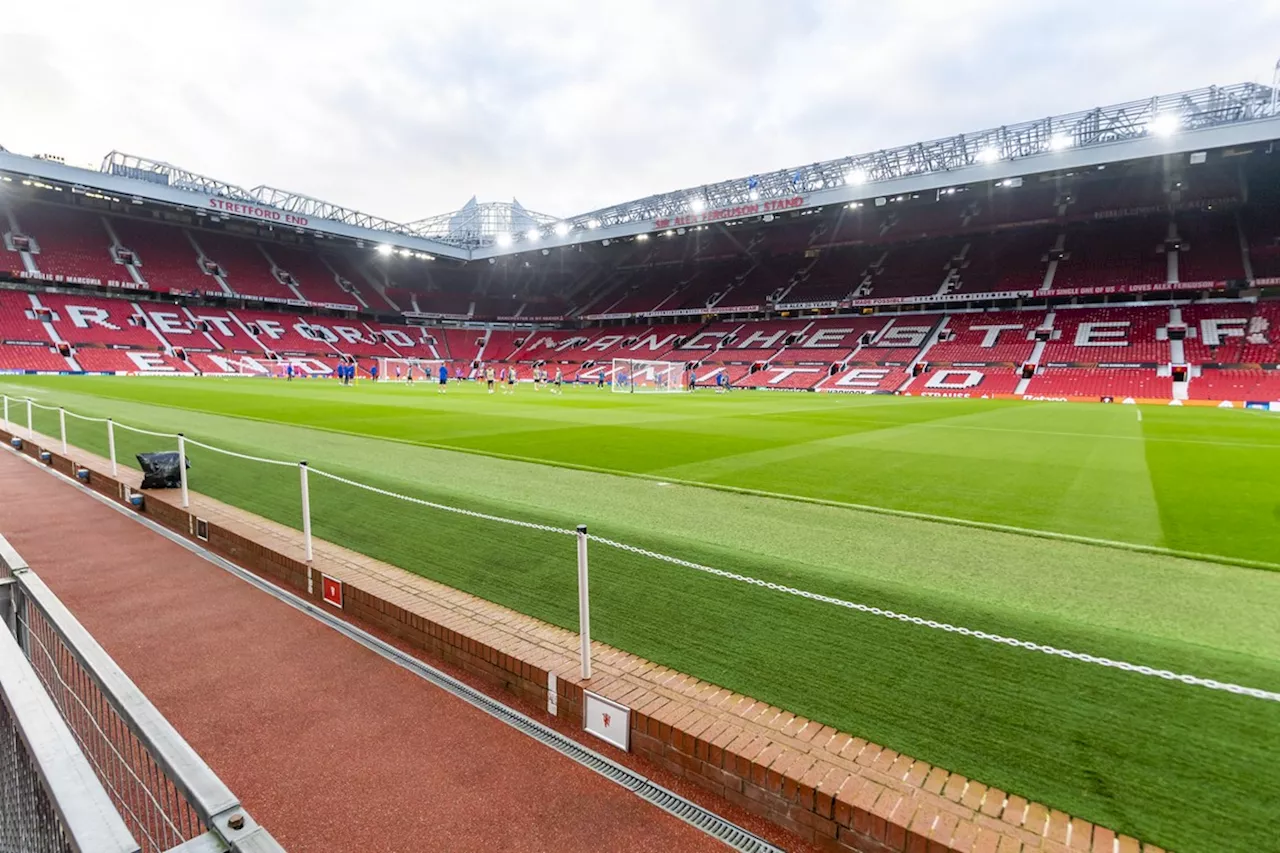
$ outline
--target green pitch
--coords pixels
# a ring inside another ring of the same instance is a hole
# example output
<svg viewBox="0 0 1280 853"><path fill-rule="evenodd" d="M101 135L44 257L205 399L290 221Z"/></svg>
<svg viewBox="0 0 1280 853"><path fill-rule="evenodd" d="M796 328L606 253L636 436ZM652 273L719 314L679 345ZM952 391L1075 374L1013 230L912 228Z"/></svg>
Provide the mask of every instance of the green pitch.
<svg viewBox="0 0 1280 853"><path fill-rule="evenodd" d="M396 492L504 516L568 527L584 522L595 533L740 574L984 631L1272 691L1280 686L1280 416L1254 411L763 393L630 396L578 387L557 398L524 385L513 399L469 386L356 386L284 381L38 377L0 381L1 391L273 458L296 460ZM598 639L988 783L1181 852L1273 850L1280 812L1280 704L1146 677L896 622L739 583L596 545L592 550L593 632ZM572 630L577 628L573 539L427 509L313 477L311 496L316 534ZM194 449L191 488L298 527L297 470L259 466ZM105 453L102 426L71 420L71 443ZM120 455L168 447L120 432ZM36 429L55 433L57 417L42 414Z"/></svg>

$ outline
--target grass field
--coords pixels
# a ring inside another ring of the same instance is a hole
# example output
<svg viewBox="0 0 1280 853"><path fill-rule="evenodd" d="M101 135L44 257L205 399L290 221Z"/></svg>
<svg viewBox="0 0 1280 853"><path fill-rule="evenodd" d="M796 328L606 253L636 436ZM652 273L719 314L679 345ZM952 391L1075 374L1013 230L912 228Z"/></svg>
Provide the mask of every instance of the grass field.
<svg viewBox="0 0 1280 853"><path fill-rule="evenodd" d="M633 397L575 388L559 399L524 387L514 399L456 386L443 398L431 387L87 377L8 377L0 391L275 458L297 460L394 491L510 517L565 526L587 523L595 533L742 574L971 628L1274 691L1280 681L1280 416L1237 410L755 393ZM599 546L592 550L593 632L598 639L1004 789L1182 852L1280 850L1280 705L934 631L789 596ZM573 540L422 508L313 477L312 504L316 534L569 629L577 628ZM191 488L297 527L297 471L259 466L192 450ZM102 427L72 420L71 443L104 453ZM121 433L120 455L163 446ZM36 428L54 433L57 419L44 414Z"/></svg>

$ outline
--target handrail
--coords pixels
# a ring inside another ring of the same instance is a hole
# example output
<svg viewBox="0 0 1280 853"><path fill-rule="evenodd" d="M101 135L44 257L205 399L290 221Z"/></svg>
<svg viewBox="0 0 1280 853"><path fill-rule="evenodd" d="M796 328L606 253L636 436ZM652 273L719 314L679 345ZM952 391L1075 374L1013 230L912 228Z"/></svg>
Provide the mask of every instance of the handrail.
<svg viewBox="0 0 1280 853"><path fill-rule="evenodd" d="M12 635L0 630L0 709L12 722L13 736L20 740L26 759L12 753L5 762L6 778L0 781L0 804L9 815L0 817L0 837L7 821L21 821L23 809L4 794L33 796L32 790L17 791L24 781L20 767L35 771L50 805L57 813L60 832L43 831L29 824L23 830L26 849L46 849L32 838L39 833L47 839L61 835L77 853L138 853L140 849L60 714ZM9 741L9 732L4 732L6 742L0 744L0 756L19 745Z"/></svg>
<svg viewBox="0 0 1280 853"><path fill-rule="evenodd" d="M155 767L183 800L199 823L233 851L261 853L283 853L281 846L243 810L237 797L194 750L7 541L0 534L0 578L5 578L14 617L8 626L16 633L18 655L26 654L24 662L52 710L66 718L69 708L59 706L56 696L75 709L74 701L83 709L84 700L61 680L67 654L79 670L76 683L91 682L95 708L105 702ZM202 829L179 817L172 830L198 834ZM56 640L56 660L43 645ZM76 750L89 767L81 740ZM107 784L99 767L99 782ZM119 802L112 809L119 812Z"/></svg>

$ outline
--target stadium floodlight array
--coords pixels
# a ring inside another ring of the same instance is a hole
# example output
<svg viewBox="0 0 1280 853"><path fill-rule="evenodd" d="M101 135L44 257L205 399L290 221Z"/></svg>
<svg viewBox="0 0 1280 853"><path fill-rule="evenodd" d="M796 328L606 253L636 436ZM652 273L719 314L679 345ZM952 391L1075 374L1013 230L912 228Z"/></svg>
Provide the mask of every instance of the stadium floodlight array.
<svg viewBox="0 0 1280 853"><path fill-rule="evenodd" d="M432 380L437 374L439 367L444 364L443 360L429 360L411 358L379 357L378 362L379 375L378 382L397 382L406 383L410 381L423 382Z"/></svg>
<svg viewBox="0 0 1280 853"><path fill-rule="evenodd" d="M686 389L683 381L684 365L678 362L616 358L612 360L611 383L612 391L618 393L660 393L679 392Z"/></svg>
<svg viewBox="0 0 1280 853"><path fill-rule="evenodd" d="M251 218L279 221L304 229L328 230L327 222L368 230L364 237L384 244L387 234L401 247L422 253L473 260L583 238L592 231L635 228L642 234L653 221L734 209L738 205L802 198L806 208L857 201L876 194L874 184L933 175L947 176L970 167L985 167L1045 155L1249 123L1280 116L1280 71L1272 87L1251 82L1201 88L968 132L656 194L574 216L558 217L529 210L517 201L480 203L473 199L459 210L401 223L270 186L246 188L151 159L113 150L99 167L102 174L225 199L232 214L247 206ZM1044 159L1028 169L1053 168L1056 161ZM23 164L29 172L49 164Z"/></svg>

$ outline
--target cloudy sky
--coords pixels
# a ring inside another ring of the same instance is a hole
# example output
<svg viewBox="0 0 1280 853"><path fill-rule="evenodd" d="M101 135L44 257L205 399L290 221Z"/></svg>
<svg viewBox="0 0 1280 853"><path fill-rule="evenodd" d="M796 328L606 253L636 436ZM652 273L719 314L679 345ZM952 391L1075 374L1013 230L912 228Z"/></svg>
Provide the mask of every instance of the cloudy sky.
<svg viewBox="0 0 1280 853"><path fill-rule="evenodd" d="M403 221L456 209L474 194L482 201L518 199L529 208L555 215L575 214L649 194L981 128L1218 83L1269 82L1280 48L1280 0L1071 0L900 0L870 3L851 0L536 0L419 0L222 0L218 2L42 0L20 4L0 21L5 79L0 89L0 144L18 153L57 153L73 164L97 163L112 148L165 161L245 186L270 184Z"/></svg>

